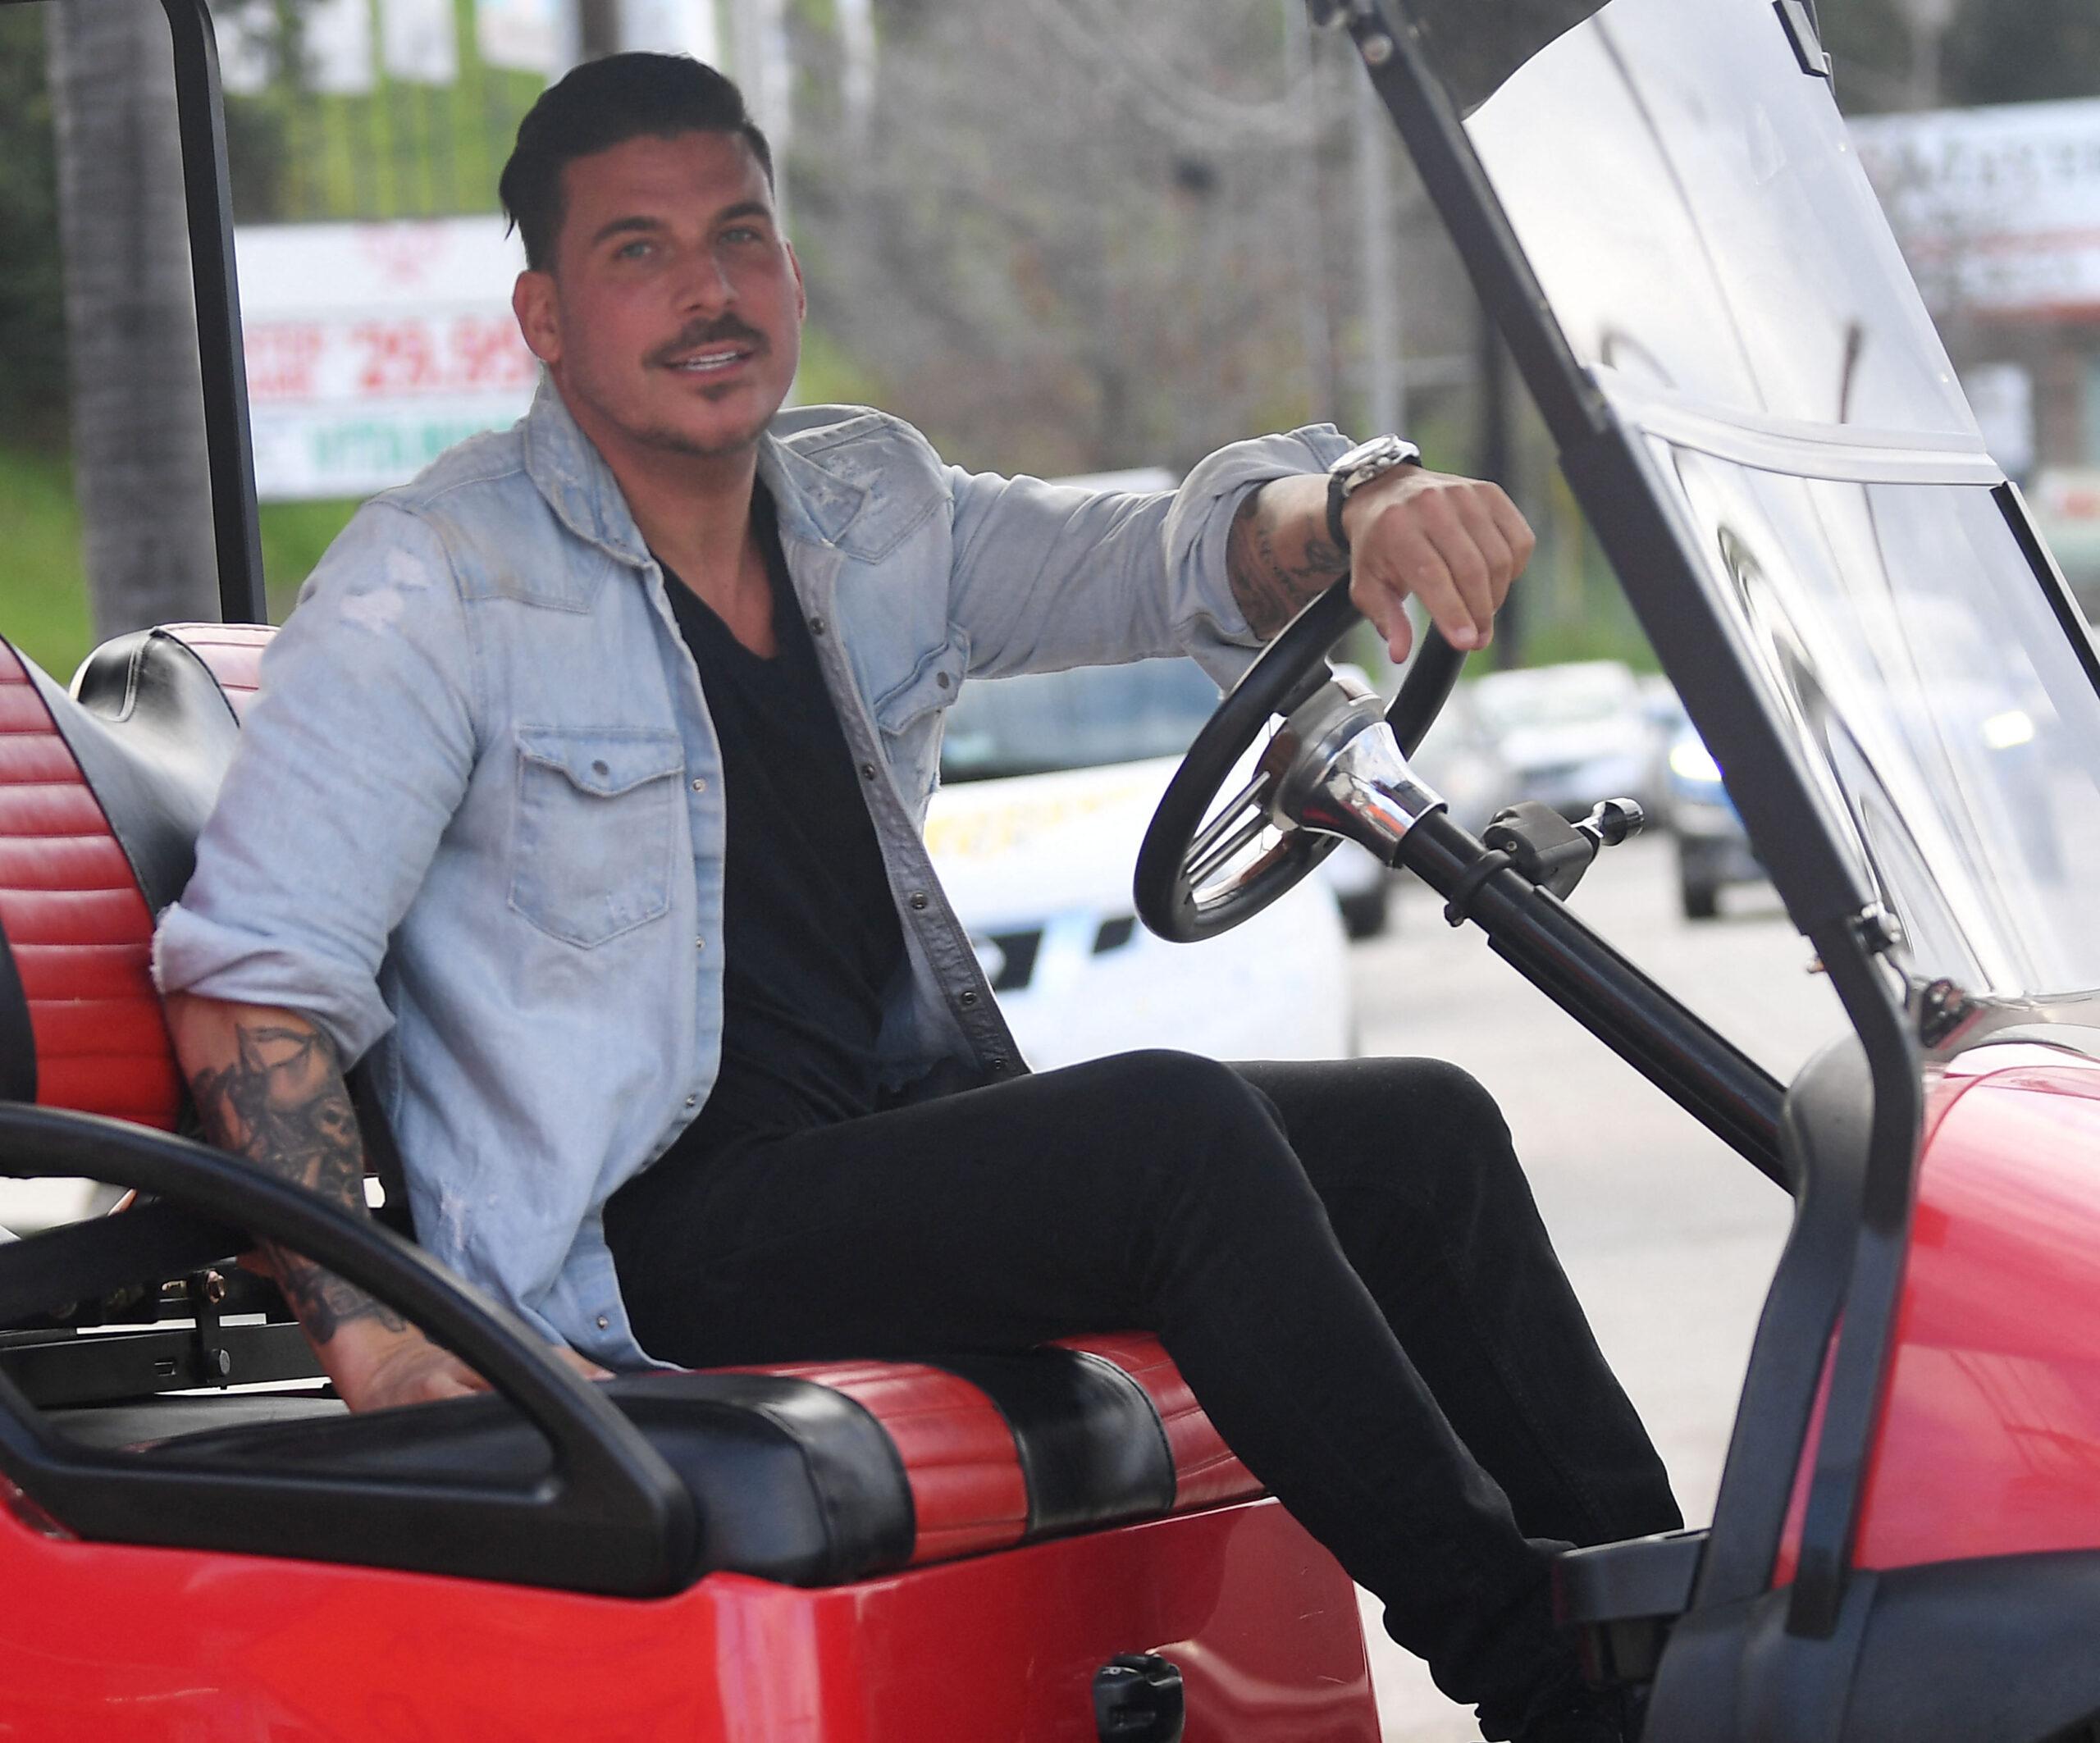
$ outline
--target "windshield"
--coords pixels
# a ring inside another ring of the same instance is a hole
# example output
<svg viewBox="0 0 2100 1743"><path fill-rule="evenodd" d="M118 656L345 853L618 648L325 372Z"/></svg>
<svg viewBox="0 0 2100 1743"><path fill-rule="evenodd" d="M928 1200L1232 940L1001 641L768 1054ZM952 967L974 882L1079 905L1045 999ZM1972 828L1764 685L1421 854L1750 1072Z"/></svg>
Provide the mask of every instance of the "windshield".
<svg viewBox="0 0 2100 1743"><path fill-rule="evenodd" d="M1467 130L1572 350L1625 426L1644 431L1651 486L1702 562L1701 582L1789 743L1828 827L1904 925L1906 965L1920 979L1948 975L1972 992L2017 996L2100 988L2100 942L2078 874L2100 848L2100 700L2020 542L2016 516L1821 79L1765 0L1523 0L1504 7L1420 0L1424 38L1467 118ZM1674 673L1697 711L1697 673Z"/></svg>
<svg viewBox="0 0 2100 1743"><path fill-rule="evenodd" d="M1085 668L966 684L947 717L942 758L942 778L946 782L965 782L1180 756L1218 705L1218 689L1194 661L1157 659L1125 666Z"/></svg>

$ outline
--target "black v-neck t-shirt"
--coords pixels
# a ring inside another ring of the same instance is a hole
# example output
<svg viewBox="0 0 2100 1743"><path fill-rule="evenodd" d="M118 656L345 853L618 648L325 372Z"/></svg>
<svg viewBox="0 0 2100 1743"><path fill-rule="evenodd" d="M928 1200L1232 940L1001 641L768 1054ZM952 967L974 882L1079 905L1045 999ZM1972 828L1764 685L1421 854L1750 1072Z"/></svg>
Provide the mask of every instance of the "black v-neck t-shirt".
<svg viewBox="0 0 2100 1743"><path fill-rule="evenodd" d="M884 992L902 963L904 943L867 801L788 574L769 495L758 489L752 513L772 594L775 657L763 659L741 645L720 618L666 567L664 582L675 618L694 659L721 753L727 826L723 950L724 1019L720 1074L700 1115L651 1174L662 1172L677 1154L704 1155L732 1141L806 1129L873 1111L879 1095L876 1047Z"/></svg>

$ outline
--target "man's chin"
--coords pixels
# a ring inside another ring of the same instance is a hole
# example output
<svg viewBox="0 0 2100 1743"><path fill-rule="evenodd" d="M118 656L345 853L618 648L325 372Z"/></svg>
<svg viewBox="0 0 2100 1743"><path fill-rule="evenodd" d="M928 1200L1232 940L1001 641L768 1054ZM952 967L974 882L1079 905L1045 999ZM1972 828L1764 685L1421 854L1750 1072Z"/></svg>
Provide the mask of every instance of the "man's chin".
<svg viewBox="0 0 2100 1743"><path fill-rule="evenodd" d="M665 419L631 428L628 433L637 443L662 451L701 459L727 459L748 452L758 443L770 422L770 412L762 415L746 406L742 414L706 420Z"/></svg>
<svg viewBox="0 0 2100 1743"><path fill-rule="evenodd" d="M618 410L601 397L574 389L556 379L584 428L601 443L704 461L728 459L749 454L763 436L778 405L738 383L743 392L724 391L716 399L649 406L631 404ZM722 403L742 399L742 404Z"/></svg>
<svg viewBox="0 0 2100 1743"><path fill-rule="evenodd" d="M677 427L665 426L633 431L638 443L663 451L701 459L722 459L746 453L756 445L766 426L762 422L746 429L698 433Z"/></svg>

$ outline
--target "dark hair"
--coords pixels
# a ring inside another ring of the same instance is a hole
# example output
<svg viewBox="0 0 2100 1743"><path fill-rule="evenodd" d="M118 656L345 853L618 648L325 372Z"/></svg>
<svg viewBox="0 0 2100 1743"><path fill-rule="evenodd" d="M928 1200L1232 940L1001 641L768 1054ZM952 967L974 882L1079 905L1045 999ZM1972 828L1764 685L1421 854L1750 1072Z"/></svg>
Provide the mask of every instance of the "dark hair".
<svg viewBox="0 0 2100 1743"><path fill-rule="evenodd" d="M737 84L711 67L685 56L636 52L617 54L579 65L541 94L519 125L515 147L500 176L498 190L503 206L523 237L528 267L542 270L550 265L564 213L563 171L568 162L643 136L669 138L692 131L736 134L745 140L772 185L774 171L769 144L751 116Z"/></svg>

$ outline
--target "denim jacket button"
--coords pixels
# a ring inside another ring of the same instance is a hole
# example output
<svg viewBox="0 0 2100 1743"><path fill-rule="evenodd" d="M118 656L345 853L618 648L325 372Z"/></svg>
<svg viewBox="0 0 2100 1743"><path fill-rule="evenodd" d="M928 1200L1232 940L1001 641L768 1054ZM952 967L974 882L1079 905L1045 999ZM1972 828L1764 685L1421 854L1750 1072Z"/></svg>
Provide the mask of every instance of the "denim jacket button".
<svg viewBox="0 0 2100 1743"><path fill-rule="evenodd" d="M876 778L877 771L876 765L871 762L863 762L860 766L860 773L865 779L872 781Z"/></svg>
<svg viewBox="0 0 2100 1743"><path fill-rule="evenodd" d="M972 1007L978 1002L978 993L974 990L966 989L960 994L958 1002L963 1007Z"/></svg>
<svg viewBox="0 0 2100 1743"><path fill-rule="evenodd" d="M812 634L820 636L825 633L827 627L826 620L820 615L813 615L808 621L808 626Z"/></svg>
<svg viewBox="0 0 2100 1743"><path fill-rule="evenodd" d="M909 897L909 905L915 910L924 910L929 906L929 898L924 892L913 892Z"/></svg>
<svg viewBox="0 0 2100 1743"><path fill-rule="evenodd" d="M705 790L707 783L704 778L695 778L691 783L692 791L701 793Z"/></svg>
<svg viewBox="0 0 2100 1743"><path fill-rule="evenodd" d="M698 1095L688 1095L685 1099L684 1106L689 1110L698 1106L699 1100Z"/></svg>
<svg viewBox="0 0 2100 1743"><path fill-rule="evenodd" d="M603 1330L609 1329L609 1317L604 1315L596 1316L595 1323L599 1330Z"/></svg>

